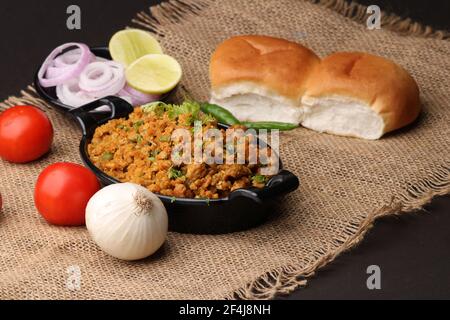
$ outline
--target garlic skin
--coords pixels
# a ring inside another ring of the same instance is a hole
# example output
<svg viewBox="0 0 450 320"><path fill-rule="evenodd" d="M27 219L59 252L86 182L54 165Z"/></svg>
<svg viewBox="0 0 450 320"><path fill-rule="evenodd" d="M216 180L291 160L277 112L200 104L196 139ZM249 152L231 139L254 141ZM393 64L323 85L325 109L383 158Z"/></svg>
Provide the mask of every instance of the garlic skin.
<svg viewBox="0 0 450 320"><path fill-rule="evenodd" d="M108 186L96 193L90 200L86 209L86 226L95 243L105 252L118 259L130 261L143 259L153 254L162 246L166 239L168 230L168 217L166 209L160 199L146 188L132 183L122 183Z"/></svg>

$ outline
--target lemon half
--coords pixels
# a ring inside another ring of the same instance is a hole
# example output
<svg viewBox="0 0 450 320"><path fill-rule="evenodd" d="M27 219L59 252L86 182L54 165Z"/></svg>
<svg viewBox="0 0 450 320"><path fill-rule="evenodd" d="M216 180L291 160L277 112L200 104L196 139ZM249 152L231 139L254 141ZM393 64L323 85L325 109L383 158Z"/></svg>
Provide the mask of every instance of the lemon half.
<svg viewBox="0 0 450 320"><path fill-rule="evenodd" d="M157 40L149 33L145 31L137 29L127 29L115 33L111 39L109 45L109 51L114 61L122 63L126 67L141 57L150 54L162 54L163 52L161 47Z"/></svg>
<svg viewBox="0 0 450 320"><path fill-rule="evenodd" d="M131 64L126 71L126 78L129 85L139 91L149 94L161 94L166 93L173 89L180 81L182 76L182 69L179 63L172 57L162 54L150 54L140 58Z"/></svg>

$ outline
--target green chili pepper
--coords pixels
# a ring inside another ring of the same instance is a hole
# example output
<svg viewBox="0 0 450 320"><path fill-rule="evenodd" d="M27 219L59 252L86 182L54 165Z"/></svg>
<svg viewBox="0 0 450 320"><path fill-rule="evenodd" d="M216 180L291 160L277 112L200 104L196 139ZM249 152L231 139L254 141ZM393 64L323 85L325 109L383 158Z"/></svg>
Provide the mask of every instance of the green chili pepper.
<svg viewBox="0 0 450 320"><path fill-rule="evenodd" d="M276 122L242 122L242 125L246 126L247 128L252 129L261 130L259 129L275 130L286 131L298 128L298 125L290 123Z"/></svg>
<svg viewBox="0 0 450 320"><path fill-rule="evenodd" d="M294 129L299 127L298 125L290 123L276 122L241 122L230 112L226 109L220 106L213 104L205 103L201 103L201 110L205 113L213 116L221 123L229 125L234 125L241 124L245 126L250 129L259 129L276 130L285 131Z"/></svg>
<svg viewBox="0 0 450 320"><path fill-rule="evenodd" d="M213 104L206 103L202 103L200 104L202 112L206 114L212 115L214 117L221 123L229 125L235 125L240 123L239 121L231 112L224 108L220 106Z"/></svg>

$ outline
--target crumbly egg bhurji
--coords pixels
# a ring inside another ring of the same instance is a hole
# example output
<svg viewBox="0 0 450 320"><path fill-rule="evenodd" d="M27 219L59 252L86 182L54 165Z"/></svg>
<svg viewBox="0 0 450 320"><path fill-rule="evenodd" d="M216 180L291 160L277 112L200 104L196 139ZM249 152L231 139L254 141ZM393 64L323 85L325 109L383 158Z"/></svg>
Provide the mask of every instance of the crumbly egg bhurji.
<svg viewBox="0 0 450 320"><path fill-rule="evenodd" d="M198 103L186 102L181 105L154 104L148 107L138 107L130 114L128 119L114 119L97 128L91 142L88 147L88 154L93 163L104 172L122 182L130 182L142 185L155 193L167 196L186 198L218 199L228 196L230 192L241 188L256 187L262 189L270 177L261 175L262 164L249 164L250 148L257 148L256 152L259 156L261 149L255 142L255 136L249 135L242 140L235 139L235 143L244 143L246 152L245 164L227 164L227 157L235 157L229 150L226 144L226 130L220 129L223 139L223 164L209 164L205 162L176 165L171 160L172 150L176 143L170 139L174 130L181 128L190 130L192 141L194 141L194 121L201 121L203 133L212 128L218 128L216 120L210 116L201 113ZM214 145L214 139L203 141L203 150ZM270 157L271 149L266 147L265 153ZM244 127L234 126L235 129L245 129Z"/></svg>

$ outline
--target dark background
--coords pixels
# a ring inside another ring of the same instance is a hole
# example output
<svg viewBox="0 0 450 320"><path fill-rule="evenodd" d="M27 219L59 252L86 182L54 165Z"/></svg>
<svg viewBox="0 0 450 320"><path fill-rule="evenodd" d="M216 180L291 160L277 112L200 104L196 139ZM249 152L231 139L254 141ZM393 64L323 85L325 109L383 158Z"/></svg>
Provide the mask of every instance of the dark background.
<svg viewBox="0 0 450 320"><path fill-rule="evenodd" d="M283 298L292 299L450 299L450 196L435 199L424 211L397 217L390 217L378 221L373 229L359 246L319 272L317 277L311 279L308 287ZM150 4L160 1L138 0L117 1L105 0L55 0L21 1L3 1L0 5L0 38L1 44L0 75L0 100L17 93L31 82L36 68L53 47L69 41L79 41L94 45L104 45L114 32L126 26L138 11L146 9ZM409 17L439 29L450 29L450 1L393 1L359 0L366 5L377 4L382 10L392 12L404 17ZM69 31L66 27L66 8L71 4L80 5L82 12L82 31ZM369 265L380 265L382 278L382 290L369 291L366 286L367 275L366 270Z"/></svg>

